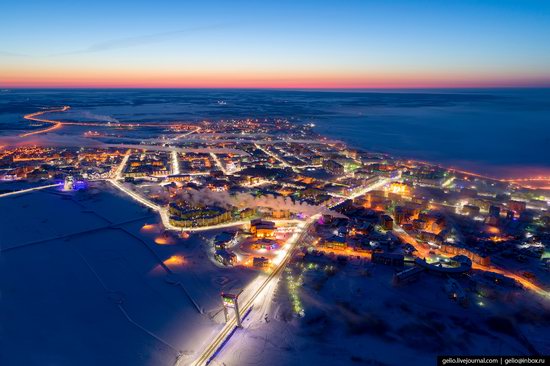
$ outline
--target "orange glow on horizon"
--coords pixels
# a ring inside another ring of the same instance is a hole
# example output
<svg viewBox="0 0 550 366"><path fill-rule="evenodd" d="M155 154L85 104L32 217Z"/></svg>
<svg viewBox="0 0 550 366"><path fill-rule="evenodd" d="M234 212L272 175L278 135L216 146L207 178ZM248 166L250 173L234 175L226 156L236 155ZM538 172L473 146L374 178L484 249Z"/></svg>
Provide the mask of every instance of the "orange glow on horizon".
<svg viewBox="0 0 550 366"><path fill-rule="evenodd" d="M309 88L313 89L410 88L495 87L515 86L520 87L550 85L550 79L536 75L524 75L472 72L433 72L412 70L406 71L398 71L382 69L365 71L361 70L320 70L316 69L274 70L223 69L217 70L198 69L188 70L161 68L152 70L146 69L116 69L112 68L99 70L71 67L48 67L41 69L14 66L4 69L4 76L0 76L0 84L4 88L31 88L50 87L93 88L97 87L110 88Z"/></svg>

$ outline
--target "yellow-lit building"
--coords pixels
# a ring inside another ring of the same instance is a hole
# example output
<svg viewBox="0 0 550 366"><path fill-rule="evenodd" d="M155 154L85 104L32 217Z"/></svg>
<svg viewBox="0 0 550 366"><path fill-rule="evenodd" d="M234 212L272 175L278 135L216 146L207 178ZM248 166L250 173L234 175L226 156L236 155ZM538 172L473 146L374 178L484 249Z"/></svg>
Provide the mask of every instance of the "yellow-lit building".
<svg viewBox="0 0 550 366"><path fill-rule="evenodd" d="M406 184L397 182L392 182L394 183L391 183L388 189L389 192L392 193L404 196L410 196L411 192L410 186Z"/></svg>
<svg viewBox="0 0 550 366"><path fill-rule="evenodd" d="M270 238L275 237L276 229L275 223L270 221L265 221L258 219L256 220L252 220L250 230L251 234L258 238Z"/></svg>
<svg viewBox="0 0 550 366"><path fill-rule="evenodd" d="M463 255L469 258L473 262L477 264L486 266L490 264L490 257L485 255L480 254L472 251L466 248L459 246L444 244L441 247L441 251L448 254L459 255Z"/></svg>

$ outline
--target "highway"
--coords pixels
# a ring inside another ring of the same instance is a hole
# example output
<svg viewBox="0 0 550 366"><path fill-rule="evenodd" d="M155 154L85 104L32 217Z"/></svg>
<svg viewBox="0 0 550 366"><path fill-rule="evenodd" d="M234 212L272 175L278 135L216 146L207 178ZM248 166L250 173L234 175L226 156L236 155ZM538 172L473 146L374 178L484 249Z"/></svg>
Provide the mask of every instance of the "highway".
<svg viewBox="0 0 550 366"><path fill-rule="evenodd" d="M338 195L331 195L336 198L341 198L328 206L328 208L333 208L339 205L345 201L349 199L354 199L363 195L364 195L370 191L375 190L381 188L385 185L393 180L388 178L383 178L371 184L348 196Z"/></svg>
<svg viewBox="0 0 550 366"><path fill-rule="evenodd" d="M403 241L413 246L417 252L420 258L425 258L430 256L428 249L423 246L413 237L404 230L398 225L396 223L395 218L394 221L393 233Z"/></svg>
<svg viewBox="0 0 550 366"><path fill-rule="evenodd" d="M194 133L198 133L201 129L202 128L198 127L196 129L186 133L182 134L179 135L173 138L173 140L177 140L183 137L186 137Z"/></svg>
<svg viewBox="0 0 550 366"><path fill-rule="evenodd" d="M106 180L114 186L135 200L143 205L152 209L155 211L160 212L162 209L162 207L141 196L137 193L126 187L120 182L125 167L129 159L131 151L132 150L128 149L125 154L121 162L115 171L112 178Z"/></svg>
<svg viewBox="0 0 550 366"><path fill-rule="evenodd" d="M37 118L37 117L47 113L60 112L64 112L71 108L69 106L65 106L59 109L53 109L36 112L26 115L23 118L27 120L40 122L45 123L49 123L52 125L49 127L44 129L33 131L19 135L21 137L26 137L38 134L46 133L57 129L61 128L63 123L61 121L51 120L41 118Z"/></svg>
<svg viewBox="0 0 550 366"><path fill-rule="evenodd" d="M257 143L254 143L255 147L260 150L266 154L270 156L281 163L284 167L287 167L296 168L294 167L286 162L286 161L276 154L262 147Z"/></svg>
<svg viewBox="0 0 550 366"><path fill-rule="evenodd" d="M58 187L64 184L62 183L58 183L54 184L36 187L21 190L4 193L0 194L0 198L16 195L34 191L41 190L49 188Z"/></svg>
<svg viewBox="0 0 550 366"><path fill-rule="evenodd" d="M180 227L172 225L169 220L169 213L167 207L158 205L151 201L141 196L137 193L126 187L117 180L115 179L107 179L112 185L136 201L149 208L159 213L163 225L166 230L179 231L197 232L211 230L222 229L230 227L239 226L244 225L250 221L231 221L215 225L198 227Z"/></svg>
<svg viewBox="0 0 550 366"><path fill-rule="evenodd" d="M515 280L527 289L530 290L547 299L550 299L550 292L543 289L539 286L526 278L511 271L500 268L493 265L485 266L473 263L471 268L500 274Z"/></svg>
<svg viewBox="0 0 550 366"><path fill-rule="evenodd" d="M264 290L281 272L285 267L291 257L297 243L303 240L308 228L318 217L318 214L311 217L299 227L299 232L294 233L292 237L288 240L283 249L285 250L284 254L277 266L265 279L260 279L260 285L254 281L248 285L239 298L241 315L250 310L256 300ZM206 365L208 361L236 326L236 320L233 316L206 347L198 357L191 365L200 366ZM176 361L176 366L182 366L183 359Z"/></svg>
<svg viewBox="0 0 550 366"><path fill-rule="evenodd" d="M121 162L113 174L113 178L106 180L116 188L126 194L131 198L143 205L159 213L164 227L169 230L180 231L202 231L227 228L228 227L243 225L249 221L236 221L228 222L216 225L201 227L195 227L187 228L177 227L171 224L169 220L169 215L167 207L159 205L143 197L121 183L123 171L129 159L131 150L127 150Z"/></svg>
<svg viewBox="0 0 550 366"><path fill-rule="evenodd" d="M223 175L230 175L224 167L220 160L217 156L217 155L212 152L209 153L211 157L220 170L225 174Z"/></svg>
<svg viewBox="0 0 550 366"><path fill-rule="evenodd" d="M173 150L172 150L171 154L172 162L172 174L175 175L179 175L180 173L180 167L178 155L177 151Z"/></svg>
<svg viewBox="0 0 550 366"><path fill-rule="evenodd" d="M122 179L122 174L127 163L129 159L131 151L132 150L128 149L125 154L121 162L117 168L114 173L114 179L118 180Z"/></svg>
<svg viewBox="0 0 550 366"><path fill-rule="evenodd" d="M97 122L65 122L57 120L51 120L37 117L47 113L64 112L70 109L70 106L63 106L62 108L45 110L32 113L22 116L26 120L51 124L51 126L44 129L33 131L18 135L21 137L26 137L39 134L47 133L60 128L64 125L89 126L106 127L157 127L162 128L180 126L182 123L142 123L138 122L134 123L111 122L107 123ZM176 137L175 140L192 134L200 131L200 127L197 128L187 133L181 134Z"/></svg>
<svg viewBox="0 0 550 366"><path fill-rule="evenodd" d="M117 188L128 195L135 200L143 205L152 209L155 211L160 212L162 208L162 207L144 198L135 192L126 187L117 180L115 179L109 179L106 181L108 181L112 184Z"/></svg>
<svg viewBox="0 0 550 366"><path fill-rule="evenodd" d="M195 232L219 229L243 225L249 222L247 221L232 221L210 226L196 227L178 227L171 224L169 220L169 213L167 207L158 205L147 199L141 196L137 193L126 187L115 179L109 179L108 181L116 188L122 191L136 201L149 208L159 213L164 228L168 230L179 231L190 231Z"/></svg>
<svg viewBox="0 0 550 366"><path fill-rule="evenodd" d="M348 199L354 199L356 198L364 195L370 191L382 188L384 186L392 181L398 179L396 178L392 179L388 178L382 178L384 179L380 179L376 182L369 185L347 197L345 198Z"/></svg>

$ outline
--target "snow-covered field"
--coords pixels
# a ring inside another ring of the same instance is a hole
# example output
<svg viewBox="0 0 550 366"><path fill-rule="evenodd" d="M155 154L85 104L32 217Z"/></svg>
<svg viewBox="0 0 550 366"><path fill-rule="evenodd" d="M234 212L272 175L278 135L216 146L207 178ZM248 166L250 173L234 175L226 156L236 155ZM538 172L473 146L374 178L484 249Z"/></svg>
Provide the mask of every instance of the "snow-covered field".
<svg viewBox="0 0 550 366"><path fill-rule="evenodd" d="M170 238L171 245L155 245L155 239L160 235L158 231L141 229L146 224L158 224L158 218L156 214L111 190L108 185L99 184L85 192L63 193L50 189L0 199L0 249L0 365L174 365L177 356L192 360L216 329L220 328L221 291L243 287L256 276L252 270L218 268L206 257L204 245L214 233L193 234L189 239Z"/></svg>
<svg viewBox="0 0 550 366"><path fill-rule="evenodd" d="M306 272L299 293L305 312L303 319L293 313L286 280L282 277L276 294L263 309L263 313L244 322L244 329L238 330L211 365L328 365L432 365L436 363L436 356L445 354L470 355L514 354L519 355L533 354L532 347L542 354L550 353L550 323L549 308L523 290L503 300L474 297L466 308L451 300L443 289L446 278L423 274L417 282L396 287L392 285L393 268L380 265L374 267L370 276L361 275L361 270L348 264L331 277L322 270Z"/></svg>
<svg viewBox="0 0 550 366"><path fill-rule="evenodd" d="M163 234L157 214L141 206L106 184L97 182L85 192L65 193L51 189L0 198L0 247L0 365L174 365L178 356L184 365L191 363L224 325L219 292L244 288L258 273L245 268L226 268L216 264L208 256L212 239L218 232L200 232L182 240L174 233ZM423 273L418 281L397 287L392 285L393 268L381 265L374 266L367 277L361 263L349 263L331 274L321 268L308 269L295 263L290 266L296 278L300 272L304 282L296 290L305 315L299 318L291 300L287 273L283 272L257 300L244 322L244 329L237 330L212 361L212 365L403 365L431 365L438 354L515 354L550 353L550 313L548 307L528 291L514 290L504 299L481 298L471 293L469 306L463 307L450 299L444 289L446 278ZM460 280L462 287L468 287L467 280Z"/></svg>

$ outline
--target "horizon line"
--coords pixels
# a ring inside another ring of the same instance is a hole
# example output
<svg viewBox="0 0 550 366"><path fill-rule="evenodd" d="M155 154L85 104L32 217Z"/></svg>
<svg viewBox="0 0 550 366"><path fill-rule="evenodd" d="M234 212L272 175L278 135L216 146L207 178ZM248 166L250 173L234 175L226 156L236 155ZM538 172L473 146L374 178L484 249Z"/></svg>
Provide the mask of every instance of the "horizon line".
<svg viewBox="0 0 550 366"><path fill-rule="evenodd" d="M135 89L162 90L288 90L329 91L333 90L348 91L377 90L451 90L466 89L475 90L498 89L550 89L550 84L544 85L494 85L458 86L410 86L397 87L393 86L381 87L317 87L263 87L215 86L184 86L180 87L166 86L4 86L0 85L0 91L13 90L99 90L103 89L112 90L130 90Z"/></svg>

